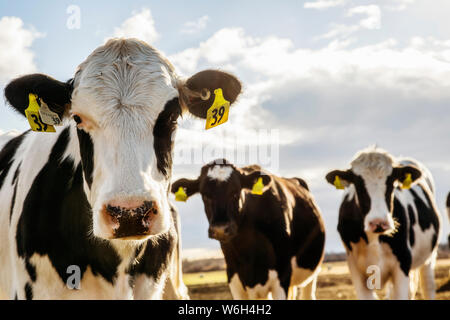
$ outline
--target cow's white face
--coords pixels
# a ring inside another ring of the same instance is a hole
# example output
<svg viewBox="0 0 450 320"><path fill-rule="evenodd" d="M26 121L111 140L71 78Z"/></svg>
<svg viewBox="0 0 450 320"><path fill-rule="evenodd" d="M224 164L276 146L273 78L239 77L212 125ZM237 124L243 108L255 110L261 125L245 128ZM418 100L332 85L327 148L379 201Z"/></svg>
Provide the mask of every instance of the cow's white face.
<svg viewBox="0 0 450 320"><path fill-rule="evenodd" d="M138 240L167 231L170 224L170 211L168 196L172 162L173 137L178 119L182 112L189 112L203 119L214 100L214 89L222 88L225 98L233 104L242 87L236 78L224 72L209 70L200 72L185 81L178 78L169 62L156 50L143 42L133 39L113 39L97 49L81 64L72 82L62 83L44 75L31 75L16 79L8 85L5 92L8 100L12 106L22 112L30 93L36 94L55 112L62 117L70 114L77 129L80 156L83 166L85 190L93 212L93 235L107 239L129 239Z"/></svg>
<svg viewBox="0 0 450 320"><path fill-rule="evenodd" d="M420 177L421 173L419 169L413 166L403 166L396 164L392 156L383 150L370 148L370 149L359 152L351 163L351 169L345 171L335 170L326 175L329 183L334 184L337 176L344 187L350 188L350 192L353 192L362 215L364 231L369 233L380 234L387 234L395 231L395 225L393 217L394 201L394 188L398 187L405 179L407 174L411 174L411 183Z"/></svg>
<svg viewBox="0 0 450 320"><path fill-rule="evenodd" d="M385 154L381 153L375 154L367 154L361 155L352 162L352 172L361 178L363 183L355 188L360 201L369 201L370 205L369 210L364 219L364 231L382 233L392 231L395 227L392 215L393 205L392 207L393 189L395 181L391 181L390 177L393 171L392 158ZM368 199L364 199L367 195ZM363 188L366 190L361 190Z"/></svg>
<svg viewBox="0 0 450 320"><path fill-rule="evenodd" d="M127 237L131 230L121 230L124 223L134 225L140 232L132 236L138 238L167 231L169 227L170 210L167 195L170 176L158 170L154 139L154 128L164 109L170 106L169 102L178 96L178 91L175 87L176 81L173 77L173 72L157 53L152 51L147 52L128 50L126 57L113 46L109 51L101 51L90 56L82 65L74 80L74 87L71 112L78 122L77 127L89 135L93 145L93 161L92 184L86 189L93 211L93 228L94 234L103 238ZM110 212L109 207L121 208L125 212L141 207L148 211L140 216L135 212L136 220L122 217L114 212ZM173 132L169 131L170 135L164 138L170 143ZM146 201L149 205L142 207ZM168 126L175 128L170 122Z"/></svg>

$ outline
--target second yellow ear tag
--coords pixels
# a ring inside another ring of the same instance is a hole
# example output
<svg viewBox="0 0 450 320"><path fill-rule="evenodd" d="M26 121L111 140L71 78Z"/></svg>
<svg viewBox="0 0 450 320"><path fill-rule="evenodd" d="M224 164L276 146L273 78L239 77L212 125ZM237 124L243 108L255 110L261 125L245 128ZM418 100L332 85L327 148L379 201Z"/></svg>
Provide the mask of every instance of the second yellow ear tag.
<svg viewBox="0 0 450 320"><path fill-rule="evenodd" d="M33 131L42 132L56 132L53 126L47 124L43 122L39 112L40 108L40 107L37 101L37 95L30 93L29 96L29 103L28 107L25 111L25 114L27 118L31 128Z"/></svg>
<svg viewBox="0 0 450 320"><path fill-rule="evenodd" d="M412 174L408 173L407 172L406 177L403 181L401 187L403 189L409 189L411 188L412 180L411 175Z"/></svg>
<svg viewBox="0 0 450 320"><path fill-rule="evenodd" d="M335 178L334 183L334 187L335 185L336 189L345 189L345 188L342 184L340 179L339 176L336 175Z"/></svg>
<svg viewBox="0 0 450 320"><path fill-rule="evenodd" d="M188 197L184 190L184 188L180 186L175 194L175 199L176 201L180 201L184 202L186 201Z"/></svg>
<svg viewBox="0 0 450 320"><path fill-rule="evenodd" d="M263 191L264 185L262 181L262 177L258 178L257 182L253 185L252 192L251 192L252 194L261 195L263 194Z"/></svg>
<svg viewBox="0 0 450 320"><path fill-rule="evenodd" d="M230 105L229 101L225 100L223 93L221 88L214 89L215 99L211 107L207 110L206 124L205 129L209 129L217 126L227 122Z"/></svg>

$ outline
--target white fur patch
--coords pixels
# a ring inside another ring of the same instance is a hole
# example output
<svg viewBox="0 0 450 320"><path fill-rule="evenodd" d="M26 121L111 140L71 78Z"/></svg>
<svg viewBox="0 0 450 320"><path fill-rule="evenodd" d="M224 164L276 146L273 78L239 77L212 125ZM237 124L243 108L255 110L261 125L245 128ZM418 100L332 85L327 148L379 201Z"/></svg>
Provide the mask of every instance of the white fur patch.
<svg viewBox="0 0 450 320"><path fill-rule="evenodd" d="M223 181L227 181L231 175L234 169L229 166L224 166L216 165L208 170L207 176L211 179L214 180Z"/></svg>

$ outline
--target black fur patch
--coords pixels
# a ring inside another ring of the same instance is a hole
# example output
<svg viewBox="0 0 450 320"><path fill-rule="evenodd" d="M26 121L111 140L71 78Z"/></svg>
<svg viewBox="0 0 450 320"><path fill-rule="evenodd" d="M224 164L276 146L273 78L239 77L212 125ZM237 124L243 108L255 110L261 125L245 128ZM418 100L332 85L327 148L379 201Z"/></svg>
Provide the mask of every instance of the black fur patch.
<svg viewBox="0 0 450 320"><path fill-rule="evenodd" d="M416 222L414 211L411 205L408 205L408 209L409 223L410 226L409 231L409 237L410 245L413 246L414 246L415 240L415 235L413 227Z"/></svg>
<svg viewBox="0 0 450 320"><path fill-rule="evenodd" d="M118 266L121 260L117 253L106 241L102 241L89 237L89 233L92 223L92 212L83 189L83 176L81 164L74 169L74 162L69 159L62 159L70 138L69 128L66 128L59 136L51 151L47 162L42 168L34 180L25 199L22 212L18 222L16 236L18 255L28 263L34 253L48 257L63 282L66 283L68 277L67 268L71 265L78 265L83 275L89 265L94 275L100 275L110 283L114 283ZM32 269L27 268L31 278L33 278Z"/></svg>
<svg viewBox="0 0 450 320"><path fill-rule="evenodd" d="M181 113L181 109L178 98L175 98L166 103L163 111L159 115L155 124L153 132L154 136L154 148L157 160L157 166L160 172L164 174L167 178L171 176L173 144L172 135L177 126L177 120Z"/></svg>
<svg viewBox="0 0 450 320"><path fill-rule="evenodd" d="M25 285L24 289L25 293L26 300L32 300L33 298L33 293L32 286L28 281Z"/></svg>
<svg viewBox="0 0 450 320"><path fill-rule="evenodd" d="M394 206L393 217L398 223L397 229L396 233L392 236L386 236L384 235L379 237L379 241L387 243L391 248L394 255L397 259L399 261L401 270L408 276L411 267L412 261L412 256L410 251L407 245L408 241L407 214L404 207L402 205L395 197L394 199Z"/></svg>
<svg viewBox="0 0 450 320"><path fill-rule="evenodd" d="M343 242L348 250L352 251L351 242L358 243L362 239L368 244L368 239L366 234L364 231L364 217L361 213L360 209L357 203L355 198L350 200L348 195L346 195L340 207L339 214L339 220L337 229L340 235Z"/></svg>
<svg viewBox="0 0 450 320"><path fill-rule="evenodd" d="M414 199L414 203L418 212L421 212L418 216L418 222L420 226L422 231L424 231L432 226L437 234L439 228L439 220L434 207L433 206L428 194L424 191L423 193L426 199L426 204L423 201L413 189L410 189L411 194L412 194ZM434 247L435 243L433 246Z"/></svg>
<svg viewBox="0 0 450 320"><path fill-rule="evenodd" d="M22 134L9 140L0 152L0 190L3 185L4 181L8 174L10 168L13 162L13 158L18 148L26 135L30 131L27 131Z"/></svg>
<svg viewBox="0 0 450 320"><path fill-rule="evenodd" d="M82 161L82 166L84 174L84 177L90 189L91 188L93 180L94 156L94 146L91 138L89 134L83 130L77 128L77 134L79 143L80 153Z"/></svg>

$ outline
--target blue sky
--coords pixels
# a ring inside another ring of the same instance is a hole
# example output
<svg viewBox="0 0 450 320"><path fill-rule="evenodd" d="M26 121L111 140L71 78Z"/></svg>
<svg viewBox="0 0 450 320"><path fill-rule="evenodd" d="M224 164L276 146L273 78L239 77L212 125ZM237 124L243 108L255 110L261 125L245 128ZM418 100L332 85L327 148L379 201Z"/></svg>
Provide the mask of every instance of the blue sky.
<svg viewBox="0 0 450 320"><path fill-rule="evenodd" d="M0 3L0 89L14 76L31 72L42 72L64 81L71 78L76 68L90 52L111 36L138 36L163 52L175 66L181 75L188 76L203 69L213 67L231 71L243 81L245 92L230 114L230 122L207 133L202 131L203 123L190 119L181 122L176 143L176 153L208 147L214 150L202 160L207 161L214 157L215 150L231 150L237 145L263 147L266 142L253 139L258 129L276 129L279 136L279 160L273 171L284 176L301 176L307 180L324 215L328 234L327 251L343 251L336 231L337 210L341 194L326 184L323 178L329 169L346 167L357 150L376 143L393 154L415 157L429 167L436 180L438 206L445 217L444 201L450 187L450 144L449 140L450 104L450 22L447 16L450 9L450 2L445 0L417 0L321 0L299 1L204 1L167 1L49 1L17 1ZM218 243L207 239L207 226L200 198L195 196L185 204L178 204L182 218L184 248L204 247L217 248ZM0 130L27 129L23 118L7 110L1 98ZM174 178L183 176L194 177L200 172L201 163L187 164L175 163ZM70 14L66 11L72 4L80 9L80 29L69 29L66 24ZM449 233L448 221L444 216L445 234Z"/></svg>

